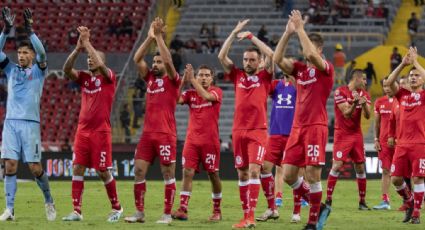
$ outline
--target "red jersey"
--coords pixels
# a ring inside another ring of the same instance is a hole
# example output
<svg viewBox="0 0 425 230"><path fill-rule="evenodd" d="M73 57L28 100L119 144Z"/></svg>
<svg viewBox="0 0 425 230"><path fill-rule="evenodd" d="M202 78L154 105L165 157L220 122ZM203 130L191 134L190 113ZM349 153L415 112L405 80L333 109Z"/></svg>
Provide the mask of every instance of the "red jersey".
<svg viewBox="0 0 425 230"><path fill-rule="evenodd" d="M179 93L179 87L181 83L181 79L178 73L172 81L167 75L161 78L156 78L150 70L144 78L147 83L146 100L146 109L144 123L143 132L148 132L165 133L176 136L176 130L175 111Z"/></svg>
<svg viewBox="0 0 425 230"><path fill-rule="evenodd" d="M397 100L394 98L389 98L388 96L384 96L379 98L375 101L375 104L374 111L376 115L380 115L380 133L379 137L380 141L386 143L388 139L389 136L390 138L390 130L391 116L394 104L397 104Z"/></svg>
<svg viewBox="0 0 425 230"><path fill-rule="evenodd" d="M233 81L235 88L235 107L233 129L236 130L261 129L267 129L267 100L272 78L272 74L267 72L266 70L262 70L255 75L249 76L243 71L233 66L232 67L228 77Z"/></svg>
<svg viewBox="0 0 425 230"><path fill-rule="evenodd" d="M220 109L222 101L222 91L219 87L212 86L207 90L217 99L214 102L208 101L204 99L199 95L197 91L193 89L183 92L182 96L184 104L188 104L190 113L189 122L187 133L186 140L190 140L193 143L202 143L219 142L219 131L218 124Z"/></svg>
<svg viewBox="0 0 425 230"><path fill-rule="evenodd" d="M400 121L398 126L400 134L397 144L425 144L425 121L424 117L425 111L425 91L423 90L417 93L412 92L408 90L401 88L395 95L399 102L400 107Z"/></svg>
<svg viewBox="0 0 425 230"><path fill-rule="evenodd" d="M78 131L111 131L110 117L116 86L116 78L115 74L112 70L108 69L109 75L109 79L100 74L94 76L90 73L82 71L78 71L78 79L75 81L81 86L82 98L81 107L78 124Z"/></svg>
<svg viewBox="0 0 425 230"><path fill-rule="evenodd" d="M297 89L296 108L293 127L301 127L313 125L328 125L328 119L326 107L326 102L332 89L334 78L334 69L332 64L328 61L325 61L326 67L324 71L320 71L315 67L307 67L307 65L301 62L295 62L293 65L293 72L290 74L297 79Z"/></svg>
<svg viewBox="0 0 425 230"><path fill-rule="evenodd" d="M335 130L342 131L349 133L361 133L361 123L362 105L357 105L355 109L352 114L351 118L345 118L342 112L338 107L338 105L343 103L347 103L351 106L353 103L354 98L351 91L349 90L348 86L341 86L335 90L334 98L335 120ZM360 97L366 96L366 102L369 106L371 103L369 94L363 89L356 90Z"/></svg>
<svg viewBox="0 0 425 230"><path fill-rule="evenodd" d="M389 137L394 137L398 139L400 134L400 128L398 127L400 123L400 116L399 107L399 103L396 99L393 104L393 105L390 117L390 124L389 133Z"/></svg>

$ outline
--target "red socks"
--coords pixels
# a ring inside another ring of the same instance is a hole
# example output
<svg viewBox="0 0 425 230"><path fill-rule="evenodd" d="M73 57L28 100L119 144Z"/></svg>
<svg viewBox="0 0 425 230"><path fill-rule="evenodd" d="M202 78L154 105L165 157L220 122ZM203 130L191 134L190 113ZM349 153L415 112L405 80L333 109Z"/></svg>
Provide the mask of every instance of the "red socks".
<svg viewBox="0 0 425 230"><path fill-rule="evenodd" d="M77 213L81 214L82 198L82 194L84 189L84 177L82 176L73 176L72 179L72 196L74 211L79 212Z"/></svg>
<svg viewBox="0 0 425 230"><path fill-rule="evenodd" d="M119 202L116 187L116 180L111 176L111 180L105 183L105 187L107 192L108 197L111 203L112 209L116 210L120 210L121 208L121 206Z"/></svg>
<svg viewBox="0 0 425 230"><path fill-rule="evenodd" d="M134 185L134 196L136 209L141 212L144 212L144 199L146 191L146 181L144 180L141 182L136 182Z"/></svg>
<svg viewBox="0 0 425 230"><path fill-rule="evenodd" d="M276 209L275 204L275 199L274 194L275 186L273 174L261 174L260 178L263 191L268 204L268 208L272 210Z"/></svg>
<svg viewBox="0 0 425 230"><path fill-rule="evenodd" d="M171 214L171 210L174 202L174 197L176 189L175 178L168 180L165 181L164 204L164 214L170 215Z"/></svg>

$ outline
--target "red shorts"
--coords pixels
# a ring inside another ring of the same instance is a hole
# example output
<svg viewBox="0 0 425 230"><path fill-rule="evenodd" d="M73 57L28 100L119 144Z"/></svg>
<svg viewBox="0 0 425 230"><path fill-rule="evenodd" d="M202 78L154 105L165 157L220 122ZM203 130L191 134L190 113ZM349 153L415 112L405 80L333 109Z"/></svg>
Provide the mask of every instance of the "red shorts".
<svg viewBox="0 0 425 230"><path fill-rule="evenodd" d="M382 141L380 141L381 151L378 152L378 156L380 163L380 167L383 169L389 170L391 169L391 165L395 151L395 148L390 148L386 142Z"/></svg>
<svg viewBox="0 0 425 230"><path fill-rule="evenodd" d="M256 129L252 130L234 130L232 133L233 146L235 161L235 168L243 168L248 167L251 163L255 164L262 165L266 151L267 135L267 129Z"/></svg>
<svg viewBox="0 0 425 230"><path fill-rule="evenodd" d="M112 167L112 137L111 132L103 131L95 131L91 132L77 131L75 136L74 147L73 165L80 165L84 166L88 168L92 168L100 171L104 171Z"/></svg>
<svg viewBox="0 0 425 230"><path fill-rule="evenodd" d="M176 159L176 136L164 133L154 133L144 132L141 137L137 146L135 154L135 159L144 160L152 164L157 156L159 156L160 164L164 165L168 165L172 163L175 163Z"/></svg>
<svg viewBox="0 0 425 230"><path fill-rule="evenodd" d="M267 142L266 154L264 158L264 160L272 163L276 165L280 166L283 158L284 152L289 136L285 135L270 135Z"/></svg>
<svg viewBox="0 0 425 230"><path fill-rule="evenodd" d="M397 145L395 151L391 167L391 176L414 177L425 177L425 144L405 144L403 145Z"/></svg>
<svg viewBox="0 0 425 230"><path fill-rule="evenodd" d="M325 150L327 141L328 133L328 127L321 125L310 125L312 126L298 127L292 127L291 134L289 137L282 163L283 164L287 164L294 165L300 167L304 167L308 165L312 166L325 165L325 156L326 152Z"/></svg>
<svg viewBox="0 0 425 230"><path fill-rule="evenodd" d="M182 161L183 168L188 168L195 169L197 173L200 171L199 164L203 164L202 165L205 171L210 172L214 172L219 171L220 155L220 146L219 142L217 143L212 143L196 144L189 141L186 141L184 145Z"/></svg>
<svg viewBox="0 0 425 230"><path fill-rule="evenodd" d="M365 163L365 155L363 137L362 133L351 133L349 134L338 131L335 131L334 139L333 154L333 160L347 162L349 156L354 163Z"/></svg>

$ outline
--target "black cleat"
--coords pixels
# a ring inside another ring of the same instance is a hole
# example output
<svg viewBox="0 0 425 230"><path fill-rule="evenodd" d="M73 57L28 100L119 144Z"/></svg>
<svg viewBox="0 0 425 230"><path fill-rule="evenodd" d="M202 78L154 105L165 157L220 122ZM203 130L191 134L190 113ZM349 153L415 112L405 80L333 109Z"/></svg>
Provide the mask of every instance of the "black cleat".
<svg viewBox="0 0 425 230"><path fill-rule="evenodd" d="M408 207L405 212L405 216L402 222L405 223L409 222L412 218L413 208L414 207Z"/></svg>
<svg viewBox="0 0 425 230"><path fill-rule="evenodd" d="M420 218L418 217L412 217L410 223L413 224L420 224Z"/></svg>
<svg viewBox="0 0 425 230"><path fill-rule="evenodd" d="M332 207L326 204L321 203L320 209L318 222L316 226L316 228L317 230L321 230L323 229L330 214L332 209L330 208Z"/></svg>
<svg viewBox="0 0 425 230"><path fill-rule="evenodd" d="M366 204L365 202L359 202L359 208L357 209L362 210L371 210Z"/></svg>
<svg viewBox="0 0 425 230"><path fill-rule="evenodd" d="M316 230L316 225L312 224L309 224L305 225L306 226L302 229L305 230Z"/></svg>
<svg viewBox="0 0 425 230"><path fill-rule="evenodd" d="M328 198L325 202L326 205L330 207L331 205L332 207L332 200L330 199L329 201Z"/></svg>

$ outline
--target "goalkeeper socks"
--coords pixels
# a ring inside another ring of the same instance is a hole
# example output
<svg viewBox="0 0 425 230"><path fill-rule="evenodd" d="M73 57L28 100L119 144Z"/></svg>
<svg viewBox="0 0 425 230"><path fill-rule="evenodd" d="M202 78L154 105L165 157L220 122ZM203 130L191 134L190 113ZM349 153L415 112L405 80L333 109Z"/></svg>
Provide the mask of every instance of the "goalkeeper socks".
<svg viewBox="0 0 425 230"><path fill-rule="evenodd" d="M4 187L5 185L4 189L6 198L6 207L11 210L12 210L13 213L14 207L15 196L17 189L17 178L16 174L12 174L14 175L7 175L5 176Z"/></svg>
<svg viewBox="0 0 425 230"><path fill-rule="evenodd" d="M36 177L36 180L37 184L42 191L45 199L45 203L53 203L53 199L51 195L49 183L48 178L45 172L43 171L41 175L38 177Z"/></svg>

